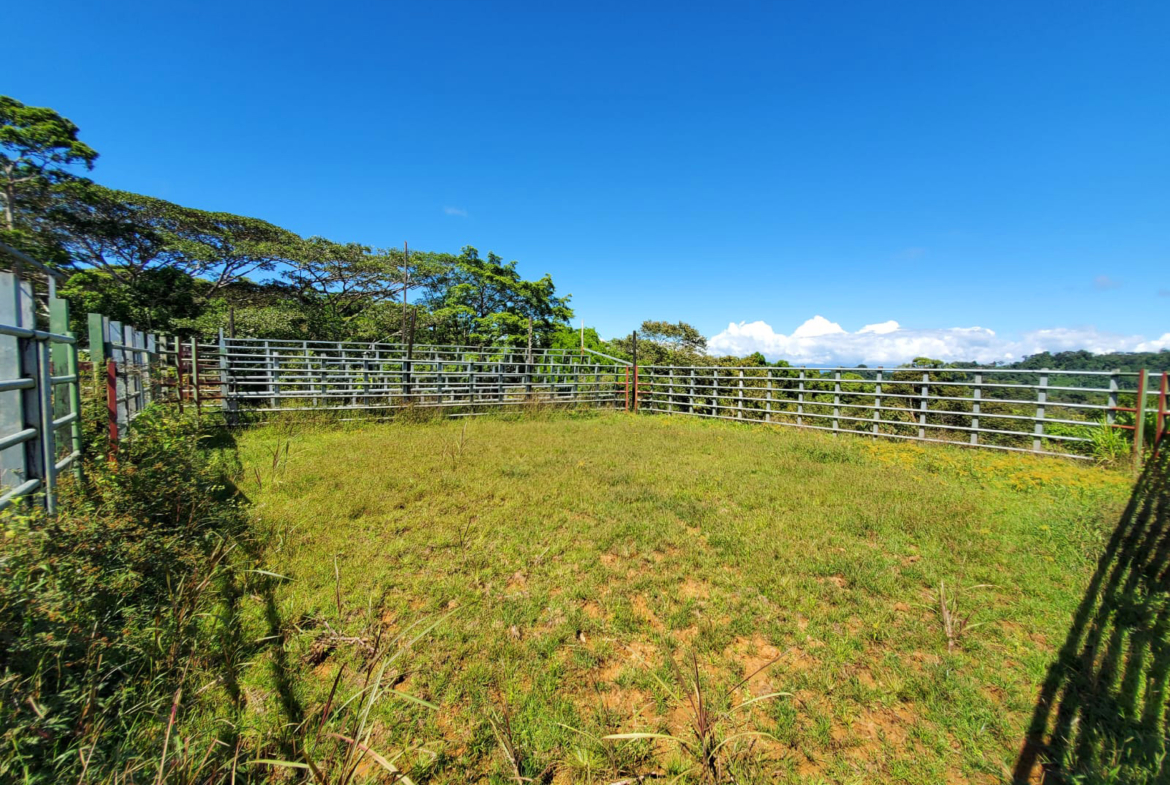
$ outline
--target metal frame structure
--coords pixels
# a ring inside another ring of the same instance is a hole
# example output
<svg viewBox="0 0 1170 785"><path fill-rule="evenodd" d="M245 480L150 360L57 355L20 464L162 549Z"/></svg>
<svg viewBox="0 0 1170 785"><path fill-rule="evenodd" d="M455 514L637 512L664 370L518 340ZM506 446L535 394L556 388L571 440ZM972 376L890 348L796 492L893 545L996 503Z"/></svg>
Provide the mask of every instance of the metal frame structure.
<svg viewBox="0 0 1170 785"><path fill-rule="evenodd" d="M76 339L68 330L69 318L67 302L56 297L55 273L6 246L2 250L15 260L16 272L0 272L0 511L12 505L17 499L37 494L50 515L56 508L55 490L60 472L71 468L80 480L81 435L80 400ZM48 289L44 297L48 318L48 330L38 323L38 294L28 269L44 272ZM68 438L58 439L58 431L68 428Z"/></svg>
<svg viewBox="0 0 1170 785"><path fill-rule="evenodd" d="M89 349L94 368L105 376L109 434L112 445L116 445L121 435L126 434L130 422L156 398L159 380L156 372L160 364L160 338L153 333L145 332L99 314L88 313Z"/></svg>
<svg viewBox="0 0 1170 785"><path fill-rule="evenodd" d="M842 433L858 433L887 438L963 444L994 449L1081 458L1076 447L1093 441L1086 429L1112 427L1134 430L1136 445L1142 445L1146 411L1157 411L1155 441L1159 444L1166 431L1166 375L1144 372L1043 370L988 368L808 368L680 366L644 366L637 369L636 409L644 411L776 424ZM1103 384L1092 387L1072 385L1069 377L1098 377ZM1135 425L1117 424L1117 412L1134 412ZM1020 377L1031 378L1035 382L1021 383ZM1159 392L1150 386L1158 378ZM1121 406L1122 399L1134 405Z"/></svg>
<svg viewBox="0 0 1170 785"><path fill-rule="evenodd" d="M393 410L408 407L495 407L520 405L533 402L605 406L616 405L625 399L626 374L623 362L588 350L526 349L522 347L478 347L371 342L270 340L227 337L221 334L217 342L180 346L178 371L185 384L180 399L219 400L230 417L246 412L259 415L308 410L360 411Z"/></svg>

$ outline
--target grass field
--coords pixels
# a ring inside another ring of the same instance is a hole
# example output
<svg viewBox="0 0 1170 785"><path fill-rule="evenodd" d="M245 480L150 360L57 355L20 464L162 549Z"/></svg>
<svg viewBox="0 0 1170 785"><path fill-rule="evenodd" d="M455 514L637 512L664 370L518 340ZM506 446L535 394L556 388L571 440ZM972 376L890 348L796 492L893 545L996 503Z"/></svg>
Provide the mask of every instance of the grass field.
<svg viewBox="0 0 1170 785"><path fill-rule="evenodd" d="M386 685L435 706L383 694L368 712L372 748L420 781L439 782L612 782L638 775L685 775L682 781L700 782L705 759L735 782L1001 782L1014 765L1042 682L1131 489L1129 476L1066 461L673 418L613 414L354 426L346 429L259 427L237 437L245 472L240 486L266 544L262 569L273 573L271 593L242 596L237 613L261 647L233 687L236 725L276 738L290 727L311 728L368 682L394 635L432 628L386 669ZM756 697L782 693L732 711L695 742L695 710L688 702L696 672L705 706L718 713ZM630 732L674 735L689 747L666 738L601 739ZM949 641L939 590L954 613ZM287 757L323 755L306 742Z"/></svg>

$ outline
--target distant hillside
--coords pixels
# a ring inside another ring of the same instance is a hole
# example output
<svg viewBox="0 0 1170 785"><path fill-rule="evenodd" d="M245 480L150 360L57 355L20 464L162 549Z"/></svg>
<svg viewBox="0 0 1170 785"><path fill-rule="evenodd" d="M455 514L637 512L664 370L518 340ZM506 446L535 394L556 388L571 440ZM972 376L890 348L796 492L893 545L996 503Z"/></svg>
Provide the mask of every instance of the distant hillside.
<svg viewBox="0 0 1170 785"><path fill-rule="evenodd" d="M1054 353L1046 352L1029 356L1018 362L1005 365L1001 367L1035 370L1043 369L1062 370L1106 370L1137 371L1143 368L1149 371L1160 373L1170 371L1170 350L1164 349L1158 352L1146 352L1095 354L1084 350Z"/></svg>

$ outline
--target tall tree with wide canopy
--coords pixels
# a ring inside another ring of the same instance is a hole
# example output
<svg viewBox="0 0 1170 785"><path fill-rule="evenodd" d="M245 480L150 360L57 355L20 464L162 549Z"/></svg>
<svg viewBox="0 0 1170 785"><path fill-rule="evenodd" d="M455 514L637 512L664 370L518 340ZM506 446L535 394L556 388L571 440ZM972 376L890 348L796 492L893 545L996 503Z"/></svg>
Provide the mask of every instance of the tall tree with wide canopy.
<svg viewBox="0 0 1170 785"><path fill-rule="evenodd" d="M99 153L78 139L79 128L50 108L28 106L8 96L0 96L0 221L0 239L40 257L44 262L62 262L63 255L41 224L52 196L54 186L79 179L78 170L91 170Z"/></svg>
<svg viewBox="0 0 1170 785"><path fill-rule="evenodd" d="M424 303L432 312L438 340L469 344L496 345L524 345L528 339L528 326L531 319L534 343L539 346L548 345L557 329L573 317L573 313L568 304L570 297L557 297L551 277L547 275L536 281L524 281L516 270L517 262L504 263L500 256L489 252L486 259L479 256L477 249L467 246L446 273L437 277L428 290Z"/></svg>
<svg viewBox="0 0 1170 785"><path fill-rule="evenodd" d="M205 293L209 295L256 272L274 270L296 253L302 242L297 235L265 221L229 213L198 210L152 197L107 188L88 182L72 182L57 186L55 202L48 212L49 221L76 269L95 268L128 285L153 268L169 267L206 281Z"/></svg>

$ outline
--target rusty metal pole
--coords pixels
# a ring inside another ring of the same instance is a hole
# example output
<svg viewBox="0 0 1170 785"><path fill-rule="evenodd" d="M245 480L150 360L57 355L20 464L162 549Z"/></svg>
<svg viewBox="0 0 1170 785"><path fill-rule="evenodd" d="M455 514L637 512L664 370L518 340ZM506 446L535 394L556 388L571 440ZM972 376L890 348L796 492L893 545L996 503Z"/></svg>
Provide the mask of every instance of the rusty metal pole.
<svg viewBox="0 0 1170 785"><path fill-rule="evenodd" d="M117 413L117 370L115 360L111 358L106 362L106 395L109 443L108 457L111 462L115 461L119 436Z"/></svg>
<svg viewBox="0 0 1170 785"><path fill-rule="evenodd" d="M402 335L402 342L407 343L407 295L410 284L409 271L409 256L408 243L404 240L404 262L403 269L404 273L403 296ZM413 326L410 331L413 333Z"/></svg>
<svg viewBox="0 0 1170 785"><path fill-rule="evenodd" d="M1147 374L1145 368L1139 371L1135 409L1134 437L1133 448L1133 466L1135 471L1139 471L1141 467L1144 445L1145 400L1146 396Z"/></svg>
<svg viewBox="0 0 1170 785"><path fill-rule="evenodd" d="M632 337L633 373L633 410L636 414L638 410L639 382L637 344L637 332L633 330Z"/></svg>
<svg viewBox="0 0 1170 785"><path fill-rule="evenodd" d="M1168 386L1168 379L1170 379L1170 373L1163 371L1161 375L1161 381L1159 391L1158 406L1156 422L1155 438L1154 442L1156 451L1161 441L1166 432L1166 417L1168 413L1167 408Z"/></svg>
<svg viewBox="0 0 1170 785"><path fill-rule="evenodd" d="M412 403L412 386L413 354L415 330L414 331L415 314L412 310L410 322L410 329L407 335L407 345L406 358L403 364L403 394L404 404L408 404Z"/></svg>

